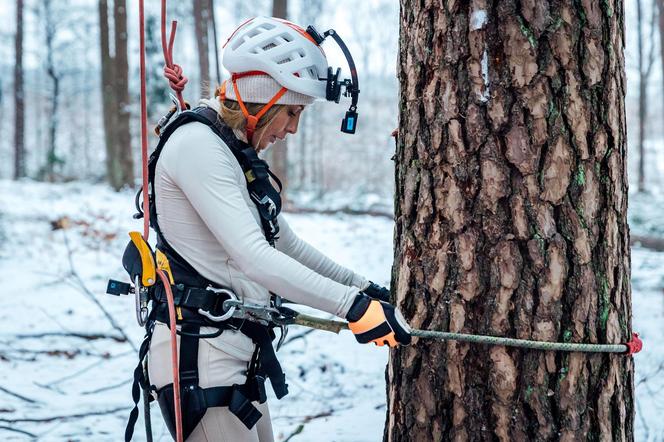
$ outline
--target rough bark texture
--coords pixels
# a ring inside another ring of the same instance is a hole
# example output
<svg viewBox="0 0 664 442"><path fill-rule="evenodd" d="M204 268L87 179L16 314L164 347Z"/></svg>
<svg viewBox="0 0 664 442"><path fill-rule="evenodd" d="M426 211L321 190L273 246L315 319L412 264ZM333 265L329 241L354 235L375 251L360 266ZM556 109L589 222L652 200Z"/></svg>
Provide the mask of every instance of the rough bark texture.
<svg viewBox="0 0 664 442"><path fill-rule="evenodd" d="M15 47L14 84L14 176L14 180L26 176L24 132L25 111L24 98L23 57L23 0L16 0L16 24Z"/></svg>
<svg viewBox="0 0 664 442"><path fill-rule="evenodd" d="M400 45L400 135L396 144L395 257L392 285L398 304L413 327L552 341L615 343L628 341L631 331L630 265L627 202L624 48L624 10L622 0L535 0L401 1ZM386 441L545 440L633 440L633 360L625 356L549 353L418 339L413 345L392 352L388 368L388 407Z"/></svg>
<svg viewBox="0 0 664 442"><path fill-rule="evenodd" d="M210 86L209 47L208 43L209 39L208 34L211 13L209 8L210 4L210 0L193 0L193 12L195 27L195 33L198 57L199 73L199 85L200 97L210 97Z"/></svg>

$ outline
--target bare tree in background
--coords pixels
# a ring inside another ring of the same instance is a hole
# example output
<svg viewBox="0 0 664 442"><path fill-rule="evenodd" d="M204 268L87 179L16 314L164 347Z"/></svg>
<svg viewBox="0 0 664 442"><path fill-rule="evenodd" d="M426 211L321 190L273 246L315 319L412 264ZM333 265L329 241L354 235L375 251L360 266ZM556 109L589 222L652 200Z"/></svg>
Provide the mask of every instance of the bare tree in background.
<svg viewBox="0 0 664 442"><path fill-rule="evenodd" d="M402 0L398 73L401 84L399 134L396 153L395 256L392 284L397 303L413 327L548 341L616 343L629 341L631 334L630 252L627 219L627 195L623 1L473 0L469 2L426 2ZM447 341L416 340L412 346L392 350L388 368L388 422L384 438L390 441L513 441L632 441L634 437L634 359L620 355L541 352Z"/></svg>
<svg viewBox="0 0 664 442"><path fill-rule="evenodd" d="M25 129L25 105L24 84L23 61L23 16L24 4L23 0L16 0L16 23L15 46L14 83L14 161L14 179L18 179L26 176Z"/></svg>
<svg viewBox="0 0 664 442"><path fill-rule="evenodd" d="M644 30L643 4L642 0L637 0L637 24L638 46L639 88L639 109L638 113L639 123L639 131L638 146L639 152L638 175L638 191L642 192L646 190L645 181L645 159L646 155L645 142L646 127L648 115L648 104L647 91L649 78L654 64L655 40L654 42L655 22L657 11L657 7L653 0L653 5L649 33L649 49L646 59L644 54L645 50L643 38Z"/></svg>
<svg viewBox="0 0 664 442"><path fill-rule="evenodd" d="M113 32L115 55L110 54L110 33L108 15L108 5L106 0L99 0L100 41L103 108L106 153L107 177L111 186L117 191L124 186L133 186L134 182L132 153L131 149L130 118L128 83L127 34L126 0L113 0Z"/></svg>
<svg viewBox="0 0 664 442"><path fill-rule="evenodd" d="M199 79L199 85L200 97L207 97L210 95L209 56L209 38L208 31L210 24L210 18L212 13L210 9L210 0L193 0L193 13L196 43L198 55Z"/></svg>
<svg viewBox="0 0 664 442"><path fill-rule="evenodd" d="M288 161L288 145L287 140L277 140L271 148L269 152L270 156L270 165L273 171L281 180L283 187L281 194L282 199L285 203L287 200L287 191L289 178ZM275 17L286 19L288 18L288 0L273 0L272 16Z"/></svg>
<svg viewBox="0 0 664 442"><path fill-rule="evenodd" d="M659 36L660 58L662 77L662 93L660 93L660 99L662 112L662 116L659 118L664 117L664 0L652 0L657 3L658 23Z"/></svg>
<svg viewBox="0 0 664 442"><path fill-rule="evenodd" d="M218 38L217 29L214 4L214 0L209 0L210 22L210 27L211 25L213 43L212 48L214 52L215 59L215 63L216 85L219 85L221 82L221 71L220 66L219 55Z"/></svg>
<svg viewBox="0 0 664 442"><path fill-rule="evenodd" d="M54 55L55 50L54 43L56 32L56 27L55 18L52 9L52 4L51 0L43 0L44 15L43 15L45 30L46 72L48 77L50 78L52 87L49 94L50 108L48 131L48 148L46 161L41 173L42 177L49 181L55 181L55 166L62 161L58 156L56 151L57 141L58 125L60 118L59 112L60 84L61 77L56 66Z"/></svg>

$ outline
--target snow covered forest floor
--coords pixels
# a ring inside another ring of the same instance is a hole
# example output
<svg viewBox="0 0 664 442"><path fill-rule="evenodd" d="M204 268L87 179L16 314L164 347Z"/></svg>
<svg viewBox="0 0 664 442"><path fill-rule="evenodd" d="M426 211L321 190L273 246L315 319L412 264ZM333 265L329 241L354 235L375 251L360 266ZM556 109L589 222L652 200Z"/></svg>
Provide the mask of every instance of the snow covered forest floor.
<svg viewBox="0 0 664 442"><path fill-rule="evenodd" d="M79 183L52 185L29 182L0 181L0 280L2 284L0 318L0 440L120 440L131 405L131 375L137 359L134 350L142 340L143 330L134 322L133 299L104 295L107 278L126 279L120 261L129 230L141 230L143 224L130 218L134 210L132 193L114 193L102 185ZM276 441L381 441L385 419L385 377L387 349L358 345L348 331L338 335L292 327L280 356L292 393L281 401L270 400ZM656 399L664 393L664 343L660 341L664 324L664 254L634 247L632 257L634 329L640 332L645 344L644 352L636 356L637 441L664 441L663 401ZM297 233L337 261L382 284L388 285L392 258L392 221L383 217L340 215L286 214ZM640 195L631 200L632 232L654 234L664 205ZM171 440L154 404L152 411L155 440ZM130 338L130 342L117 341L119 335L96 303L100 303ZM145 440L142 418L137 425L136 440Z"/></svg>

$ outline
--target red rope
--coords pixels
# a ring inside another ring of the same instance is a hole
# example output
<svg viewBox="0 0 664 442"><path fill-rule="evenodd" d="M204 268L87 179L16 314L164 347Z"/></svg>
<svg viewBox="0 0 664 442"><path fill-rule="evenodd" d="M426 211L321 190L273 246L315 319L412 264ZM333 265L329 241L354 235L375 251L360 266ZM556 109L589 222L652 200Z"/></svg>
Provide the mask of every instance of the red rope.
<svg viewBox="0 0 664 442"><path fill-rule="evenodd" d="M145 61L144 12L144 0L139 0L140 67L141 111L141 142L143 186L144 238L147 243L149 236L149 215L148 163L147 120L147 107ZM175 422L176 430L176 442L183 442L181 402L180 395L179 358L178 354L176 321L174 301L169 278L158 268L157 273L165 288L169 313L169 325L171 336L171 357L173 377ZM166 66L164 70L165 75L176 94L182 109L186 109L182 95L182 91L187 81L186 77L183 76L181 67L172 63L172 52L177 22L173 21L168 50L166 46L165 26L166 10L166 0L162 0L162 13L161 17L162 29L162 45Z"/></svg>
<svg viewBox="0 0 664 442"><path fill-rule="evenodd" d="M140 47L140 76L141 80L140 85L141 109L141 145L143 202L142 204L144 216L144 226L143 237L147 243L149 236L149 208L148 185L148 151L147 128L147 103L146 90L145 41L145 37L144 0L139 0L139 25Z"/></svg>
<svg viewBox="0 0 664 442"><path fill-rule="evenodd" d="M161 270L157 268L157 273L165 288L168 304L170 330L171 338L171 357L173 377L175 421L176 427L176 442L183 442L182 421L181 401L180 396L179 361L177 342L177 337L176 320L173 294L171 288L170 281L167 275Z"/></svg>
<svg viewBox="0 0 664 442"><path fill-rule="evenodd" d="M169 85L175 92L180 105L182 109L187 109L182 94L182 92L188 80L183 74L181 66L173 63L172 56L174 42L177 26L177 21L172 21L168 45L167 46L166 27L166 0L161 0L161 30L162 48L165 62L164 75L169 81Z"/></svg>

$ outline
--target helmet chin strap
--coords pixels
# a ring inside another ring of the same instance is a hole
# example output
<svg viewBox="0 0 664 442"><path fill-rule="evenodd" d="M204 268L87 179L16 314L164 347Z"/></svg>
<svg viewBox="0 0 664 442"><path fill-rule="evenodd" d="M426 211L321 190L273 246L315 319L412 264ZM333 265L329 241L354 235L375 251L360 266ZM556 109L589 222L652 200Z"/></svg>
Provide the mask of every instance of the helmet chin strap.
<svg viewBox="0 0 664 442"><path fill-rule="evenodd" d="M270 101L263 106L257 114L251 115L248 111L241 97L236 81L241 78L250 76L263 75L268 75L267 73L260 71L246 71L248 72L237 73L233 73L231 80L236 98L242 112L247 121L245 128L248 144L252 144L253 138L258 122L272 106L276 104L278 101L288 90L287 88L283 87L274 95ZM226 100L226 81L224 81L221 86L220 95L221 100Z"/></svg>

